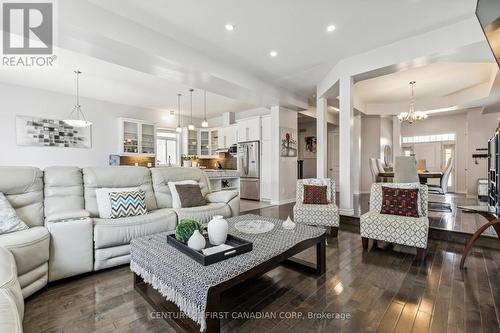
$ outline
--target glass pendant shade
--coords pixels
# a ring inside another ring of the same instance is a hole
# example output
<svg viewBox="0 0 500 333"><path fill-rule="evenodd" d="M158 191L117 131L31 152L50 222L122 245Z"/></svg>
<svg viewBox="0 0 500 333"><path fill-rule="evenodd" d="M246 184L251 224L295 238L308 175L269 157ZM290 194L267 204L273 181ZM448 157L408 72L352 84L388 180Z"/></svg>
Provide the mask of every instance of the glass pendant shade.
<svg viewBox="0 0 500 333"><path fill-rule="evenodd" d="M201 125L203 128L207 128L208 126L208 121L206 119L207 104L206 93L206 89L204 92L204 119Z"/></svg>
<svg viewBox="0 0 500 333"><path fill-rule="evenodd" d="M178 98L178 118L176 130L177 133L181 133L182 132L181 123L180 106L180 99L182 95L183 94L179 94L181 93L177 94Z"/></svg>
<svg viewBox="0 0 500 333"><path fill-rule="evenodd" d="M192 115L193 111L193 93L194 89L190 89L190 124L188 126L188 130L194 130L195 128L195 126L193 124L193 119Z"/></svg>
<svg viewBox="0 0 500 333"><path fill-rule="evenodd" d="M76 75L76 103L68 118L63 120L67 125L74 127L86 127L92 125L92 122L88 121L85 116L79 102L79 76L82 72L78 70L74 71Z"/></svg>

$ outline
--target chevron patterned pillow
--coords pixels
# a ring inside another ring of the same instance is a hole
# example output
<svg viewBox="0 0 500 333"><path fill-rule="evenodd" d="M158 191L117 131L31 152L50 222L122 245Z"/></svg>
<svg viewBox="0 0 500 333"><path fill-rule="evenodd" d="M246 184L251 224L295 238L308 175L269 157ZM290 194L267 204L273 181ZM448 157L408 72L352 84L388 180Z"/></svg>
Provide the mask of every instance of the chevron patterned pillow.
<svg viewBox="0 0 500 333"><path fill-rule="evenodd" d="M113 192L109 193L109 196L111 204L111 218L117 218L134 216L143 215L147 214L147 211L145 201L145 191L131 191L129 192Z"/></svg>

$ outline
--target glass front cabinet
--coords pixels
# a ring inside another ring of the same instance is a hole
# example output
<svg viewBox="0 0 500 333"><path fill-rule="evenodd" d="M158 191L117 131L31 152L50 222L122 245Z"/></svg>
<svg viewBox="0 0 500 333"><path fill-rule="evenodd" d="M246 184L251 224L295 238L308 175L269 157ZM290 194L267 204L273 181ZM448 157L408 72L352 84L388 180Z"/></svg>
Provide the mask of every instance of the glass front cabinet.
<svg viewBox="0 0 500 333"><path fill-rule="evenodd" d="M150 156L154 157L156 154L155 148L156 136L156 127L154 123L144 121L135 119L123 118L118 118L119 134L119 155L146 156Z"/></svg>
<svg viewBox="0 0 500 333"><path fill-rule="evenodd" d="M203 129L188 130L187 128L183 128L183 154L189 156L197 156L201 158L210 158L217 157L216 148L220 148L219 139L219 134L220 130L218 128L210 129L203 128Z"/></svg>

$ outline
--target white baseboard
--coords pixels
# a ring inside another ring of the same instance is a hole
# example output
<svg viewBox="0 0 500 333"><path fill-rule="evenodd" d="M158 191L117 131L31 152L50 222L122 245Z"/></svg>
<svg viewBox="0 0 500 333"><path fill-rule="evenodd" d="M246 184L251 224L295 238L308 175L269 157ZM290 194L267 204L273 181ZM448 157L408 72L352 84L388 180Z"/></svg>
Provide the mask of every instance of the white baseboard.
<svg viewBox="0 0 500 333"><path fill-rule="evenodd" d="M294 198L290 199L286 199L277 201L276 200L272 200L269 202L273 205L280 205L292 203L296 201L296 199Z"/></svg>
<svg viewBox="0 0 500 333"><path fill-rule="evenodd" d="M354 214L354 209L344 209L340 208L339 210L339 214L341 215L348 216L353 216Z"/></svg>

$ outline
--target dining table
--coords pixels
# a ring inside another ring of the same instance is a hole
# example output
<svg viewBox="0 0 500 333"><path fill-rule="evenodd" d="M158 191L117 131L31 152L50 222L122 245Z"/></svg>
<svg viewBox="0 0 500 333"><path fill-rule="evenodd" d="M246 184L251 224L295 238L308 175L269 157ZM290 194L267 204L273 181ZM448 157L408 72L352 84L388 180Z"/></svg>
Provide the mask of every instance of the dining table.
<svg viewBox="0 0 500 333"><path fill-rule="evenodd" d="M428 179L441 179L443 175L443 172L437 171L417 171L420 181L420 183L425 184L427 183ZM393 178L394 178L394 171L386 171L378 174L379 177L384 179Z"/></svg>

